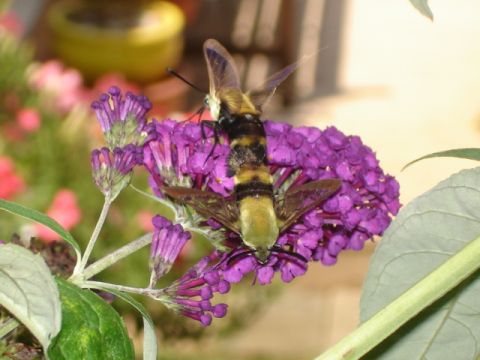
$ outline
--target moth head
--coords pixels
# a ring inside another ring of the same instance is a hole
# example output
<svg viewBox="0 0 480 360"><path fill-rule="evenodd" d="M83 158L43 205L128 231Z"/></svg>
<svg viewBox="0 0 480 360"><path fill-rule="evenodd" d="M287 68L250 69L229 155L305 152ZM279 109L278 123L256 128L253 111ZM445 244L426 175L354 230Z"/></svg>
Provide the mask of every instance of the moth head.
<svg viewBox="0 0 480 360"><path fill-rule="evenodd" d="M210 94L207 94L204 101L205 106L209 109L211 115L214 120L218 120L220 116L221 104L219 99L214 96Z"/></svg>
<svg viewBox="0 0 480 360"><path fill-rule="evenodd" d="M261 265L265 265L270 259L270 254L271 254L269 249L265 247L258 247L255 252L255 256L257 260Z"/></svg>

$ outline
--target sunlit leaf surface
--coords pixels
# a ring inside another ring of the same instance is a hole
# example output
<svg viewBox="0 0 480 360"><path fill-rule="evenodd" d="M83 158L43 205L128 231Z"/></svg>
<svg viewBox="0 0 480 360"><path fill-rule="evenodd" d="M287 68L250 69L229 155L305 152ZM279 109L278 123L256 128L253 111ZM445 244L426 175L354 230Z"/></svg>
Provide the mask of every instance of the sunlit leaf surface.
<svg viewBox="0 0 480 360"><path fill-rule="evenodd" d="M61 309L58 289L49 269L40 255L33 254L30 250L14 244L0 245L0 304L13 314L20 322L26 326L39 341L46 350L51 340L59 332L61 324Z"/></svg>
<svg viewBox="0 0 480 360"><path fill-rule="evenodd" d="M470 241L478 237L480 233L480 168L463 171L450 177L404 207L383 237L372 258L361 301L361 320L365 321L461 249ZM480 275L476 273L459 287L421 313L418 317L410 321L383 344L368 355L366 359L476 359L480 354L480 320Z"/></svg>

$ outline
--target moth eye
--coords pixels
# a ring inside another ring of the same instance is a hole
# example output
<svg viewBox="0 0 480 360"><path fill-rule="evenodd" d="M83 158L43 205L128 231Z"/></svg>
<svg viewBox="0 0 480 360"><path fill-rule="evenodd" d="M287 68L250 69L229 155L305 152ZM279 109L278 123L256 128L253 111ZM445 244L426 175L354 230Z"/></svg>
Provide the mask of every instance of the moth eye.
<svg viewBox="0 0 480 360"><path fill-rule="evenodd" d="M207 107L209 107L209 100L206 96L204 99L204 105Z"/></svg>

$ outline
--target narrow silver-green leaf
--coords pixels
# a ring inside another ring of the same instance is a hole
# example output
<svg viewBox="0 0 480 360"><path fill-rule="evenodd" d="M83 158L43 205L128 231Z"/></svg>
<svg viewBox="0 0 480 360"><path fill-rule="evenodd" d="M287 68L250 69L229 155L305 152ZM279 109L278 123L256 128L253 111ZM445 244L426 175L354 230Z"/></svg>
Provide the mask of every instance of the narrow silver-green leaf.
<svg viewBox="0 0 480 360"><path fill-rule="evenodd" d="M423 156L417 159L412 161L403 167L402 171L403 170L415 163L421 160L438 157L452 157L473 160L480 161L480 148L461 148L459 149L455 149L437 152Z"/></svg>
<svg viewBox="0 0 480 360"><path fill-rule="evenodd" d="M410 1L415 8L423 15L427 17L431 20L433 21L433 14L428 4L428 0L410 0Z"/></svg>
<svg viewBox="0 0 480 360"><path fill-rule="evenodd" d="M33 209L28 208L16 203L12 202L2 199L0 199L0 209L4 210L11 213L37 222L47 227L59 235L68 243L74 248L77 258L77 262L81 256L80 247L70 233L65 229L56 221L48 216Z"/></svg>
<svg viewBox="0 0 480 360"><path fill-rule="evenodd" d="M0 245L0 304L15 316L20 322L26 326L42 345L46 351L52 339L60 331L61 323L61 308L59 294L56 284L52 275L44 260L40 255L36 255L27 249L14 244Z"/></svg>
<svg viewBox="0 0 480 360"><path fill-rule="evenodd" d="M463 171L450 177L404 207L384 235L371 261L361 300L361 321L365 321L437 267L455 254L480 234L480 167ZM480 356L480 323L477 318L480 313L480 279L478 271L460 286L446 296L432 305L404 326L386 342L369 354L366 358L379 359L474 359Z"/></svg>
<svg viewBox="0 0 480 360"><path fill-rule="evenodd" d="M140 312L143 318L144 331L143 350L143 360L157 360L157 344L154 324L149 314L143 305L129 295L123 292L112 289L107 287L95 286L95 288L111 293L133 306L136 310Z"/></svg>

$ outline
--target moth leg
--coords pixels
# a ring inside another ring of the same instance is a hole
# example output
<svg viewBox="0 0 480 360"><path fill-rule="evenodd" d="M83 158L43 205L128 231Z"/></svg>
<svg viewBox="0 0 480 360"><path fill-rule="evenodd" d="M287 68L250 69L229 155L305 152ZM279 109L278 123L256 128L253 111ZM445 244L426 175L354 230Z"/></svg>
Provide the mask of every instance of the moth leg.
<svg viewBox="0 0 480 360"><path fill-rule="evenodd" d="M218 124L216 121L206 120L201 120L201 131L202 137L205 141L206 137L205 130L205 125L213 130L214 138L214 144L208 155L205 160L205 164L210 157L213 153L216 147L219 142L218 129Z"/></svg>

